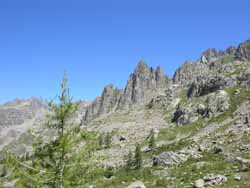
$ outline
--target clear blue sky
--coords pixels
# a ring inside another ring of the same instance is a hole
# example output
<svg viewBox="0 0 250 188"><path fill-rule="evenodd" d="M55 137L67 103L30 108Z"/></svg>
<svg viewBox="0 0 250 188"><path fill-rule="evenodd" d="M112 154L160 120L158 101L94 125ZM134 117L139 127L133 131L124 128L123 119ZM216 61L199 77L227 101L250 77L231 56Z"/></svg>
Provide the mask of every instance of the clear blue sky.
<svg viewBox="0 0 250 188"><path fill-rule="evenodd" d="M152 67L160 65L168 75L172 75L175 69L186 60L196 60L205 49L212 47L223 49L231 45L236 45L250 37L250 0L139 0L54 0L0 0L0 84L1 88L0 103L15 98L26 98L32 96L41 96L45 98L52 98L59 90L59 83L65 70L67 70L69 77L71 92L76 99L92 99L99 95L105 85L112 83L120 88L124 87L128 77L135 67L139 60L143 59Z"/></svg>

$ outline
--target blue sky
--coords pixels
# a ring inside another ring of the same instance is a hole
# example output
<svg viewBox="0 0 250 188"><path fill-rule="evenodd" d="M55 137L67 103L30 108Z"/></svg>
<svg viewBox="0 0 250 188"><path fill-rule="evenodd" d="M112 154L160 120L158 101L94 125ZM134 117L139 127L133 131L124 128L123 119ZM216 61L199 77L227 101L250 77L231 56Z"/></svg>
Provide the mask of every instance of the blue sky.
<svg viewBox="0 0 250 188"><path fill-rule="evenodd" d="M196 60L205 49L212 47L223 49L231 45L236 45L250 37L250 0L171 0L91 0L0 0L0 83L1 87L0 102L2 102L16 98L26 98L32 96L41 96L45 98L51 98L59 92L59 86L64 70L68 71L71 94L77 99L92 99L99 95L105 85L112 83L122 89L125 85L128 77L140 59L145 60L149 65L154 67L160 65L168 75L172 75L175 69L186 60Z"/></svg>

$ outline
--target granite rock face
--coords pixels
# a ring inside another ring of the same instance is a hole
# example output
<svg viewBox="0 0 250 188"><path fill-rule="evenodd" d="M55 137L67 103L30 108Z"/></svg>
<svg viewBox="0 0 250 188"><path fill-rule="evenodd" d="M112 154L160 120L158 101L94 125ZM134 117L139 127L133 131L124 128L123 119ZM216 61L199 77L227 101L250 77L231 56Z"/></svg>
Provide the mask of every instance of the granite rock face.
<svg viewBox="0 0 250 188"><path fill-rule="evenodd" d="M152 93L158 90L158 89L166 87L169 82L169 80L164 74L161 68L159 67L158 66L155 72L153 68L148 67L145 63L141 61L138 65L133 74L131 74L128 81L125 89L120 101L119 106L121 108L127 107L133 104L144 104L149 101L152 97Z"/></svg>
<svg viewBox="0 0 250 188"><path fill-rule="evenodd" d="M191 108L183 107L178 106L176 110L173 115L172 122L175 122L178 126L183 125L185 125L191 123L191 118L195 116L194 115L193 112Z"/></svg>
<svg viewBox="0 0 250 188"><path fill-rule="evenodd" d="M159 90L167 87L170 82L169 78L165 76L161 68L159 67L155 70L152 68L148 67L145 63L141 61L136 68L134 72L130 76L124 91L116 88L112 85L106 86L103 91L101 97L96 98L96 100L87 108L84 120L87 121L99 116L119 109L121 110L129 107L134 104L145 104L151 100L154 93Z"/></svg>
<svg viewBox="0 0 250 188"><path fill-rule="evenodd" d="M207 97L207 101L206 116L208 117L217 116L219 114L224 112L228 110L230 106L230 99L228 93L224 91L218 91L217 93L213 93L211 94Z"/></svg>
<svg viewBox="0 0 250 188"><path fill-rule="evenodd" d="M241 43L237 49L236 53L236 57L241 60L250 60L250 40L248 40L246 41L242 43Z"/></svg>
<svg viewBox="0 0 250 188"><path fill-rule="evenodd" d="M122 90L120 90L116 88L113 87L113 85L109 85L104 88L104 89L101 97L96 98L94 102L88 106L86 111L84 120L87 121L98 116L103 115L101 114L106 114L116 109L122 93Z"/></svg>
<svg viewBox="0 0 250 188"><path fill-rule="evenodd" d="M227 87L231 87L235 85L236 85L236 78L235 80L226 78L226 77L218 75L211 75L209 76L205 76L197 77L197 79L193 82L188 91L188 96L189 98L202 96L207 94L212 93L216 91L221 90Z"/></svg>
<svg viewBox="0 0 250 188"><path fill-rule="evenodd" d="M216 72L220 73L222 71L228 72L233 71L232 69L232 65L227 63L229 60L231 64L232 63L236 60L246 61L250 60L250 40L247 40L239 45L238 47L230 47L224 51L219 51L219 52L215 49L211 48L202 53L201 58L194 62L187 61L189 62L184 63L181 67L177 69L174 75L173 80L175 84L188 85L194 82L197 78L198 77L204 76L204 77L212 73L213 74Z"/></svg>
<svg viewBox="0 0 250 188"><path fill-rule="evenodd" d="M216 49L212 48L211 48L209 49L204 52L203 53L201 59L201 63L203 63L208 64L217 59L220 55L219 51L218 53Z"/></svg>
<svg viewBox="0 0 250 188"><path fill-rule="evenodd" d="M142 183L144 182L139 181L135 181L137 182L134 182L127 187L128 188L146 188L144 184Z"/></svg>
<svg viewBox="0 0 250 188"><path fill-rule="evenodd" d="M187 85L190 84L196 80L196 78L200 76L204 76L208 74L209 70L209 69L208 65L203 63L197 62L198 63L192 62L185 62L181 67L177 69L174 75L173 80L175 84L183 84Z"/></svg>
<svg viewBox="0 0 250 188"><path fill-rule="evenodd" d="M154 157L153 160L153 164L156 165L177 165L187 160L187 157L183 154L181 154L170 151L171 152L164 152L159 155Z"/></svg>
<svg viewBox="0 0 250 188"><path fill-rule="evenodd" d="M241 85L242 86L249 87L250 85L250 69L249 68L239 76L238 79Z"/></svg>

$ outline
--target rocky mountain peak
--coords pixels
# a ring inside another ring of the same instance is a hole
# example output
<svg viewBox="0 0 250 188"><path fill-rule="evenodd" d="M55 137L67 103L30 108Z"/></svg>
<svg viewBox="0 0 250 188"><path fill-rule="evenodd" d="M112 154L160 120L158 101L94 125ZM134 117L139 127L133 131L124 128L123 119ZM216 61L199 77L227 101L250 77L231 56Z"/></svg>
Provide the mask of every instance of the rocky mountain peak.
<svg viewBox="0 0 250 188"><path fill-rule="evenodd" d="M140 73L144 73L144 72L149 70L150 69L149 66L145 63L146 62L142 60L140 61L139 61L138 65L136 67L134 72L136 73L136 72Z"/></svg>
<svg viewBox="0 0 250 188"><path fill-rule="evenodd" d="M152 67L150 68L145 62L141 61L140 61L133 74L131 74L128 81L125 89L121 99L119 105L121 108L130 106L132 104L143 104L148 101L152 94L159 89L167 85L169 80L164 74L161 68L159 66L155 71Z"/></svg>
<svg viewBox="0 0 250 188"><path fill-rule="evenodd" d="M201 62L206 64L209 63L217 58L218 58L219 54L219 52L214 48L210 48L208 49L202 53Z"/></svg>
<svg viewBox="0 0 250 188"><path fill-rule="evenodd" d="M238 58L241 60L250 60L250 40L246 40L245 42L241 43L237 49L236 56Z"/></svg>
<svg viewBox="0 0 250 188"><path fill-rule="evenodd" d="M125 109L129 107L134 104L144 104L150 100L151 100L153 95L160 89L164 88L169 84L170 80L169 78L165 76L163 71L159 66L155 70L147 65L144 61L140 61L136 67L134 71L130 76L127 82L125 89L123 90L116 88L111 84L107 85L104 89L102 93L101 97L96 98L96 100L87 108L85 116L86 121L90 120L101 115L110 113L119 109Z"/></svg>
<svg viewBox="0 0 250 188"><path fill-rule="evenodd" d="M44 108L46 108L46 105L39 99L35 97L31 97L33 98L25 99L16 99L12 101L6 103L1 106L0 107L0 126L9 126L18 125L24 123L26 120L31 119L34 117L37 112Z"/></svg>
<svg viewBox="0 0 250 188"><path fill-rule="evenodd" d="M241 61L245 61L250 60L250 40L246 40L246 41L240 44L237 48L235 47L230 47L225 50L226 51L218 51L214 48L211 48L203 52L201 57L198 61L194 62L187 62L177 69L174 75L173 81L175 83L188 85L195 81L198 77L203 76L207 76L215 70L224 69L220 71L224 71L225 66L227 66L223 63L228 60L233 61L237 59ZM231 65L227 65L228 68Z"/></svg>
<svg viewBox="0 0 250 188"><path fill-rule="evenodd" d="M120 99L122 94L122 90L119 89L114 87L113 84L108 84L110 85L105 86L102 93L101 97L98 97L87 107L85 115L84 120L87 121L103 114L106 114L112 111L112 110L116 110L116 108Z"/></svg>

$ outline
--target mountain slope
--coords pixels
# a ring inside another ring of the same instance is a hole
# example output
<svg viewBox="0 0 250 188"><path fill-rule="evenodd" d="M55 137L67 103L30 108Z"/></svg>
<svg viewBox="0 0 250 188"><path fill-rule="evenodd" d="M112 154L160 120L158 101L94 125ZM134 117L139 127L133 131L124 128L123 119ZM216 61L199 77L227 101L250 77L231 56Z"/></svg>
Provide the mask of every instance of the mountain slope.
<svg viewBox="0 0 250 188"><path fill-rule="evenodd" d="M136 181L131 187L137 184L148 187L227 187L238 187L243 188L250 187L249 177L250 173L250 92L250 41L248 40L236 47L231 47L223 51L211 49L206 50L197 61L184 63L175 73L173 79L167 78L159 66L156 70L147 66L144 62L140 62L129 78L125 89L117 89L112 84L105 87L101 96L89 103L82 103L81 107L72 120L81 123L81 129L76 137L79 142L75 146L75 151L82 150L93 138L110 135L110 144L103 146L100 142L93 156L93 160L101 167L91 174L95 179L86 179L88 186L101 188L108 187L114 188L125 187ZM126 165L129 152L134 151L137 144L141 145L143 164L141 169L128 169ZM5 110L15 106L20 106L18 102L3 105L0 109ZM152 149L152 137L154 137L155 145ZM9 115L10 119L9 124L14 123ZM6 117L8 110L1 117Z"/></svg>

